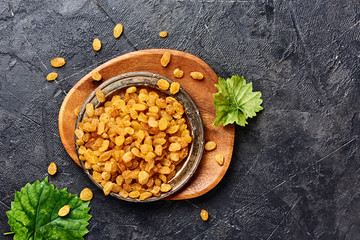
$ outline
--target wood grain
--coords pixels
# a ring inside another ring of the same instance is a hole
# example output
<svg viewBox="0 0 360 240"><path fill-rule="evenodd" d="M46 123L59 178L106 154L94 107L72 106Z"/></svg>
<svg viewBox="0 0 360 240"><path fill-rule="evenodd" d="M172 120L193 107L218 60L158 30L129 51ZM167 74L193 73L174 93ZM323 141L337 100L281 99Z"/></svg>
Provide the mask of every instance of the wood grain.
<svg viewBox="0 0 360 240"><path fill-rule="evenodd" d="M200 196L208 192L218 184L225 174L229 166L232 155L235 134L234 125L223 127L216 127L212 124L215 118L215 109L213 105L213 94L218 91L214 85L217 81L217 74L201 59L189 53L176 50L164 49L148 49L129 53L115 58L97 67L93 70L99 71L103 77L103 80L99 82L93 82L89 73L83 77L69 92L65 98L60 109L59 116L59 129L60 137L65 149L73 160L80 166L75 147L74 133L76 118L74 111L76 107L82 105L90 93L99 85L104 81L118 75L129 72L142 71L150 72L162 75L180 83L183 88L189 93L199 108L204 123L205 137L207 141L214 140L217 144L217 148L209 152L205 151L199 166L191 180L187 183L185 187L173 195L167 198L169 200L177 200L193 198ZM171 53L171 60L168 66L165 68L160 65L161 55L167 51ZM192 79L189 74L193 71L198 71L204 74L204 79L200 81ZM223 154L225 159L223 166L219 166L214 159L217 153ZM180 79L175 78L173 72L177 67L184 71L184 77Z"/></svg>

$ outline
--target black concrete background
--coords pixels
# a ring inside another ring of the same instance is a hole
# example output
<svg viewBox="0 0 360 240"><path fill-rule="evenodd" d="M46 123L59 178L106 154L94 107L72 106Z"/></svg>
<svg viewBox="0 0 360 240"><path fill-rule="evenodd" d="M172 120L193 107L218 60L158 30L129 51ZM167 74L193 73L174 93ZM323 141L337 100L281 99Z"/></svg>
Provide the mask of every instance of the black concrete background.
<svg viewBox="0 0 360 240"><path fill-rule="evenodd" d="M5 214L14 198L14 192L26 184L47 177L47 165L53 161L57 163L59 171L55 177L50 177L50 182L58 188L67 187L70 193L78 193L85 187L90 187L96 194L91 204L92 219L88 228L90 232L84 239L327 239L360 239L360 171L359 144L360 122L360 23L359 0L319 0L315 1L275 0L244 1L228 0L163 0L159 1L139 0L117 1L93 0L60 1L50 0L0 0L0 220L0 234L10 231ZM118 55L146 48L171 48L189 52L203 59L222 77L241 74L263 93L264 109L246 128L237 127L233 158L228 172L219 185L209 193L199 198L183 201L164 201L148 204L132 204L104 196L86 177L65 152L58 136L57 120L59 108L66 94L77 81L93 68ZM60 74L57 82L47 82L45 77L51 70L50 59L62 55L67 61L65 67L55 70ZM119 22L124 25L124 34L117 40L111 35L114 24ZM96 36L102 40L103 48L98 52L92 51L92 40ZM201 208L207 209L210 217L208 222L203 222L199 215ZM169 31L169 36L163 40L157 36L161 30ZM2 235L1 239L12 239Z"/></svg>

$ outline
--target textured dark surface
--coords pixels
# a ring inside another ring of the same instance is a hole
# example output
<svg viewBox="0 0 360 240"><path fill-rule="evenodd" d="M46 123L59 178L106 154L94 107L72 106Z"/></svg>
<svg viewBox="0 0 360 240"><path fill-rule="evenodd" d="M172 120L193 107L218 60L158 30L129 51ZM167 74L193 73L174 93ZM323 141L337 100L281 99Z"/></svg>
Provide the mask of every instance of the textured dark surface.
<svg viewBox="0 0 360 240"><path fill-rule="evenodd" d="M86 239L321 239L360 239L360 155L359 151L360 115L360 6L357 0L282 1L278 0L256 1L228 1L224 0L184 1L167 0L159 1L126 1L80 0L74 1L0 0L0 230L0 234L10 230L5 214L14 198L14 193L27 183L46 177L48 164L52 161L58 163L59 173L49 181L59 188L68 187L70 193L79 193L85 186L93 189L95 196L91 203L92 218ZM164 201L148 204L131 204L107 197L94 187L79 167L72 161L63 148L58 135L57 122L59 108L66 94L76 82L92 68L118 55L145 48L172 48L189 52L203 59L222 77L241 74L263 93L264 109L246 128L237 127L233 158L228 172L217 187L200 198L183 201ZM68 63L56 72L60 73L57 82L47 82L45 76L53 70L49 63L55 56L64 56ZM113 25L119 22L124 24L124 34L116 41L112 35ZM91 42L97 36L103 41L102 51L93 52ZM201 208L207 209L210 217L208 222L203 222L199 215ZM158 31L167 30L170 35L164 39L158 38ZM4 236L0 239L12 239Z"/></svg>

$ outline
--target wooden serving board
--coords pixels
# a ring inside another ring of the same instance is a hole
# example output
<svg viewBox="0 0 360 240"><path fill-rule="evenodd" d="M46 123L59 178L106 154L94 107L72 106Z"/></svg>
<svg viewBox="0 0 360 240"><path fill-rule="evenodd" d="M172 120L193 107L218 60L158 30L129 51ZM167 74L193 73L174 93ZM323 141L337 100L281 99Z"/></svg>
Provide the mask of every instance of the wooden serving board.
<svg viewBox="0 0 360 240"><path fill-rule="evenodd" d="M178 82L192 97L199 109L204 123L205 137L206 141L212 140L217 143L217 148L211 152L205 151L198 167L195 173L188 183L179 191L166 199L171 200L175 200L188 199L200 196L206 193L218 184L225 174L229 166L232 156L235 132L234 125L229 125L225 127L217 127L213 125L215 117L215 109L213 105L213 94L217 92L217 88L213 85L217 83L218 76L211 67L199 58L189 53L176 50L164 49L148 49L129 53L115 58L93 69L101 73L103 80L99 82L92 81L90 73L84 76L69 92L66 96L60 109L59 116L59 131L61 140L66 150L72 159L80 166L75 147L74 131L77 116L74 113L74 109L82 104L91 92L104 81L118 75L129 72L144 71L159 74ZM171 52L171 60L167 68L161 67L160 60L164 52ZM189 74L191 71L198 71L204 74L204 79L200 81L192 79ZM215 156L218 152L224 155L224 166L219 166L215 160ZM177 68L183 70L184 74L183 78L178 79L174 77L173 72Z"/></svg>

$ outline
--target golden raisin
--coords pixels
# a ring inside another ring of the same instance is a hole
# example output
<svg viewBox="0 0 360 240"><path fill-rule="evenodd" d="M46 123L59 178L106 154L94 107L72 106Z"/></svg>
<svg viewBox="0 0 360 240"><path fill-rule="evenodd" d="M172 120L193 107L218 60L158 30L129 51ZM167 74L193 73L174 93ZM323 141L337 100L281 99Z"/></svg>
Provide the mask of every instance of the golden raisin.
<svg viewBox="0 0 360 240"><path fill-rule="evenodd" d="M80 199L84 201L88 201L92 199L93 197L93 191L92 193L91 189L87 188L85 188L81 191L80 195Z"/></svg>
<svg viewBox="0 0 360 240"><path fill-rule="evenodd" d="M76 135L78 139L82 139L84 135L84 132L80 129L76 129L75 131L75 135Z"/></svg>
<svg viewBox="0 0 360 240"><path fill-rule="evenodd" d="M216 162L221 166L223 165L224 161L224 156L221 154L216 154L215 157Z"/></svg>
<svg viewBox="0 0 360 240"><path fill-rule="evenodd" d="M162 131L166 129L168 125L168 122L165 118L161 118L159 121L159 127L160 131Z"/></svg>
<svg viewBox="0 0 360 240"><path fill-rule="evenodd" d="M120 191L121 189L122 191L121 186L120 186L116 184L115 183L113 189L112 187L112 192L117 193L121 192Z"/></svg>
<svg viewBox="0 0 360 240"><path fill-rule="evenodd" d="M151 127L158 127L158 121L156 121L154 117L150 117L148 121L148 125Z"/></svg>
<svg viewBox="0 0 360 240"><path fill-rule="evenodd" d="M138 198L140 196L140 192L138 191L134 191L130 192L128 196L131 198Z"/></svg>
<svg viewBox="0 0 360 240"><path fill-rule="evenodd" d="M52 81L56 79L57 79L58 75L56 72L52 72L48 74L46 78L48 81Z"/></svg>
<svg viewBox="0 0 360 240"><path fill-rule="evenodd" d="M202 73L198 72L191 72L190 75L193 79L200 80L202 80L204 77Z"/></svg>
<svg viewBox="0 0 360 240"><path fill-rule="evenodd" d="M156 106L153 106L149 107L149 110L147 110L151 113L158 113L159 112L159 108Z"/></svg>
<svg viewBox="0 0 360 240"><path fill-rule="evenodd" d="M113 35L115 38L119 38L121 35L123 31L123 25L120 23L119 23L114 27L113 31Z"/></svg>
<svg viewBox="0 0 360 240"><path fill-rule="evenodd" d="M95 93L96 95L96 99L97 97L98 102L102 103L105 102L106 99L104 93L99 89L97 89Z"/></svg>
<svg viewBox="0 0 360 240"><path fill-rule="evenodd" d="M206 210L202 209L200 213L200 215L203 221L207 221L208 219L208 212Z"/></svg>
<svg viewBox="0 0 360 240"><path fill-rule="evenodd" d="M134 130L133 128L129 127L125 127L124 131L126 131L124 132L130 135L133 135L135 131Z"/></svg>
<svg viewBox="0 0 360 240"><path fill-rule="evenodd" d="M133 86L134 87L130 87L126 89L126 93L130 93L128 94L135 93L137 89L137 88Z"/></svg>
<svg viewBox="0 0 360 240"><path fill-rule="evenodd" d="M79 154L84 154L86 151L86 147L82 146L80 146L78 150Z"/></svg>
<svg viewBox="0 0 360 240"><path fill-rule="evenodd" d="M124 178L120 175L119 174L116 178L116 182L118 185L122 185L124 181Z"/></svg>
<svg viewBox="0 0 360 240"><path fill-rule="evenodd" d="M51 60L51 65L54 67L60 67L64 66L66 62L64 58L57 57Z"/></svg>
<svg viewBox="0 0 360 240"><path fill-rule="evenodd" d="M156 186L160 186L161 185L161 181L158 177L157 180L156 178L154 182Z"/></svg>
<svg viewBox="0 0 360 240"><path fill-rule="evenodd" d="M134 104L132 107L137 111L143 111L148 107L144 104Z"/></svg>
<svg viewBox="0 0 360 240"><path fill-rule="evenodd" d="M158 169L158 173L163 174L170 174L171 170L169 167L165 166L162 167Z"/></svg>
<svg viewBox="0 0 360 240"><path fill-rule="evenodd" d="M141 200L145 200L151 197L152 195L152 193L150 192L146 192L148 191L141 193L139 199Z"/></svg>
<svg viewBox="0 0 360 240"><path fill-rule="evenodd" d="M86 114L90 117L92 117L94 114L94 107L92 103L87 103L86 106Z"/></svg>
<svg viewBox="0 0 360 240"><path fill-rule="evenodd" d="M108 151L103 153L99 156L99 161L106 161L112 156L112 152Z"/></svg>
<svg viewBox="0 0 360 240"><path fill-rule="evenodd" d="M124 190L120 190L119 195L124 198L127 198L128 196L128 192L127 192Z"/></svg>
<svg viewBox="0 0 360 240"><path fill-rule="evenodd" d="M165 183L167 182L167 179L165 175L164 174L160 174L159 177L160 180Z"/></svg>
<svg viewBox="0 0 360 240"><path fill-rule="evenodd" d="M180 160L180 154L179 153L171 152L169 157L171 158L169 159L176 162Z"/></svg>
<svg viewBox="0 0 360 240"><path fill-rule="evenodd" d="M144 158L146 162L148 162L152 160L152 159L156 157L156 154L152 152L148 152L147 154L146 152L145 158Z"/></svg>
<svg viewBox="0 0 360 240"><path fill-rule="evenodd" d="M164 79L159 79L161 80L158 80L157 84L159 88L166 91L167 89L168 91L169 86L169 82Z"/></svg>
<svg viewBox="0 0 360 240"><path fill-rule="evenodd" d="M156 196L159 196L160 194L160 186L156 186L158 185L154 186L153 185L153 189L151 191L152 194ZM159 179L158 179L158 180L162 181Z"/></svg>
<svg viewBox="0 0 360 240"><path fill-rule="evenodd" d="M173 125L169 127L168 127L166 131L168 134L172 134L176 133L179 129L179 125Z"/></svg>
<svg viewBox="0 0 360 240"><path fill-rule="evenodd" d="M115 162L113 161L108 161L105 163L104 170L107 172L111 173L115 173L117 170L117 166Z"/></svg>
<svg viewBox="0 0 360 240"><path fill-rule="evenodd" d="M114 183L113 183L109 181L110 182L107 182L103 188L103 191L105 195L108 195L111 191L114 185Z"/></svg>
<svg viewBox="0 0 360 240"><path fill-rule="evenodd" d="M103 178L102 179L102 174L101 174L98 172L94 171L92 176L95 182L101 182Z"/></svg>
<svg viewBox="0 0 360 240"><path fill-rule="evenodd" d="M174 95L179 92L180 88L180 84L178 82L174 82L172 83L171 84L170 89L170 93Z"/></svg>
<svg viewBox="0 0 360 240"><path fill-rule="evenodd" d="M48 167L48 173L51 175L55 175L57 171L57 167L55 163L53 161Z"/></svg>
<svg viewBox="0 0 360 240"><path fill-rule="evenodd" d="M169 63L170 62L171 56L170 52L165 52L162 57L160 61L161 65L164 67L166 67Z"/></svg>
<svg viewBox="0 0 360 240"><path fill-rule="evenodd" d="M101 48L101 41L97 38L96 37L93 41L93 47L94 51L99 51Z"/></svg>
<svg viewBox="0 0 360 240"><path fill-rule="evenodd" d="M105 123L103 122L99 122L98 125L97 133L98 135L102 135L105 130Z"/></svg>
<svg viewBox="0 0 360 240"><path fill-rule="evenodd" d="M59 209L58 214L60 217L64 217L69 214L70 210L70 206L68 205L67 205L63 206L63 207Z"/></svg>
<svg viewBox="0 0 360 240"><path fill-rule="evenodd" d="M216 143L213 141L208 141L205 145L205 149L208 151L210 151L216 148Z"/></svg>
<svg viewBox="0 0 360 240"><path fill-rule="evenodd" d="M170 191L172 187L171 186L170 184L164 183L163 183L160 188L161 193L162 192L166 192Z"/></svg>
<svg viewBox="0 0 360 240"><path fill-rule="evenodd" d="M151 152L153 151L153 147L149 144L146 144L146 143L142 145L141 144L140 149L143 154L148 154L146 153Z"/></svg>
<svg viewBox="0 0 360 240"><path fill-rule="evenodd" d="M124 154L123 158L122 158L125 163L128 162L130 162L134 157L134 156L132 152L128 152Z"/></svg>
<svg viewBox="0 0 360 240"><path fill-rule="evenodd" d="M169 151L172 152L179 151L181 149L181 145L178 143L171 143L169 147Z"/></svg>
<svg viewBox="0 0 360 240"><path fill-rule="evenodd" d="M149 179L150 176L149 173L148 173L145 171L140 171L139 174L138 178L139 182L141 185L145 185Z"/></svg>
<svg viewBox="0 0 360 240"><path fill-rule="evenodd" d="M102 75L97 71L92 71L91 74L92 79L96 81L100 81L102 79Z"/></svg>
<svg viewBox="0 0 360 240"><path fill-rule="evenodd" d="M161 31L159 34L160 37L163 38L167 37L168 33L165 31Z"/></svg>
<svg viewBox="0 0 360 240"><path fill-rule="evenodd" d="M176 78L182 78L184 74L184 72L178 68L176 68L173 73Z"/></svg>

